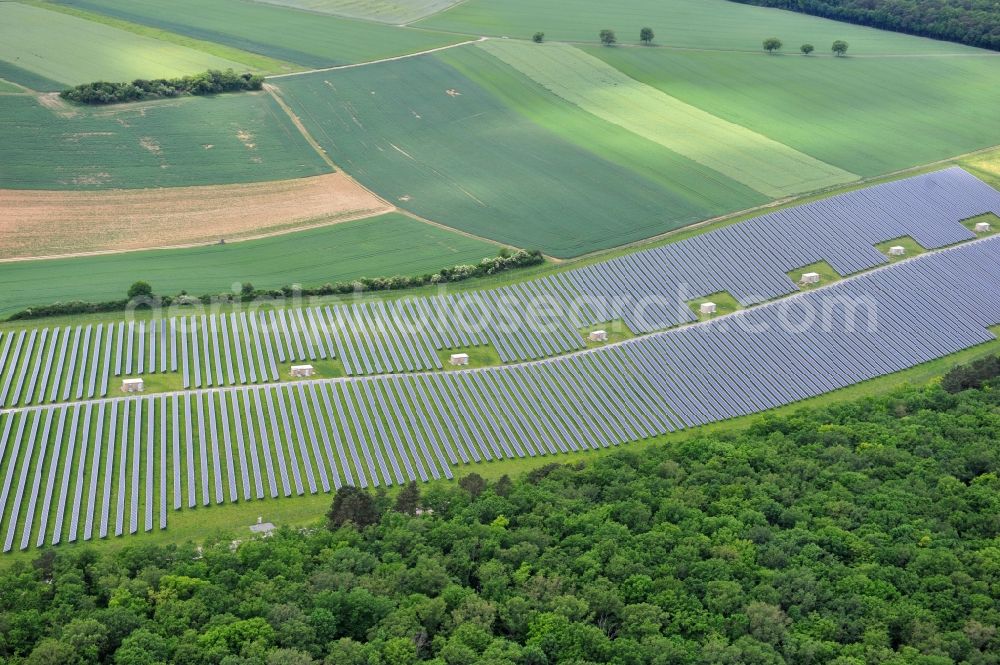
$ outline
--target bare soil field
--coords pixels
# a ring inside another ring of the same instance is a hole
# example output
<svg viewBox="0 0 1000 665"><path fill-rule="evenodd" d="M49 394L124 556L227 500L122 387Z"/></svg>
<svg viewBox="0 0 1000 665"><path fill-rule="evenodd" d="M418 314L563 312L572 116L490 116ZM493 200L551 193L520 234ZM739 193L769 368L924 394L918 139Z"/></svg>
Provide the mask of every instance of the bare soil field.
<svg viewBox="0 0 1000 665"><path fill-rule="evenodd" d="M321 176L281 181L236 185L88 192L76 191L0 190L0 259L26 258L181 246L254 237L389 212L393 207L366 190L344 173L339 172Z"/></svg>

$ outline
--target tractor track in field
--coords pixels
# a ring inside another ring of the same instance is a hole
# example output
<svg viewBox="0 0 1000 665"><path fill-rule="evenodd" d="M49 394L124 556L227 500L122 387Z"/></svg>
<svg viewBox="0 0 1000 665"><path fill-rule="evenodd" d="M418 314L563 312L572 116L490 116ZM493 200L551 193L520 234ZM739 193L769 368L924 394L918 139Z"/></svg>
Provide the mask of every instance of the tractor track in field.
<svg viewBox="0 0 1000 665"><path fill-rule="evenodd" d="M347 64L283 74L268 76L267 80L273 80L306 75L316 73L335 71L349 69L402 60L452 49L488 40L490 37L481 36L477 38L443 46L401 55L358 63ZM451 33L455 35L464 33Z"/></svg>
<svg viewBox="0 0 1000 665"><path fill-rule="evenodd" d="M293 124L303 137L324 161L335 171L349 178L355 184L386 205L390 210L404 215L412 219L436 228L500 247L510 247L514 249L521 249L514 246L457 229L423 217L406 209L400 208L363 185L352 177L332 160L327 152L312 135L299 117L283 97L279 88L273 85L265 84L264 88L288 116Z"/></svg>

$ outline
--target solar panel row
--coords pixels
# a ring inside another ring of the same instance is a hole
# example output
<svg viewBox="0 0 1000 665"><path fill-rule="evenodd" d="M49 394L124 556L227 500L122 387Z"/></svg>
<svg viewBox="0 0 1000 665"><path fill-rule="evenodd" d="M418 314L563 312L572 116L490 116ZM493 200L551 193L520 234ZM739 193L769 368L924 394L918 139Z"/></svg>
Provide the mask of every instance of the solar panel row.
<svg viewBox="0 0 1000 665"><path fill-rule="evenodd" d="M434 372L266 386L249 386L174 395L107 399L79 405L42 405L0 413L0 533L5 534L4 550L95 537L114 535L166 527L168 507L180 508L186 492L189 506L322 492L346 483L372 487L451 476L453 464L523 457L546 456L616 445L772 408L912 366L994 339L987 326L1000 322L1000 238L992 238L863 275L822 290L742 311L710 322L640 337L611 347L526 364L450 373Z"/></svg>
<svg viewBox="0 0 1000 665"><path fill-rule="evenodd" d="M949 169L862 189L758 217L685 240L548 277L489 290L385 302L180 317L162 320L14 331L0 336L0 408L106 396L116 377L180 371L183 388L244 385L279 381L279 364L337 359L349 377L441 369L440 352L491 345L503 362L541 359L584 348L579 329L621 318L634 332L650 332L697 320L687 302L725 290L746 307L793 293L798 289L786 273L824 259L843 276L885 264L888 258L873 247L879 243L909 235L925 248L938 248L976 237L960 221L985 212L1000 213L1000 193L958 168Z"/></svg>

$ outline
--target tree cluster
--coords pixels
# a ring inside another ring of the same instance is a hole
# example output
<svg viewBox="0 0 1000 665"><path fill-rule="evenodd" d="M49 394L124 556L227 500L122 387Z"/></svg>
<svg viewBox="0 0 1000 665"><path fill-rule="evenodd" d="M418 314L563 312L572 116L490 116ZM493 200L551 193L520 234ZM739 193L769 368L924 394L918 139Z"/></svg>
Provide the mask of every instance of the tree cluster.
<svg viewBox="0 0 1000 665"><path fill-rule="evenodd" d="M967 365L957 367L947 373L942 380L942 387L951 394L973 388L978 388L1000 377L1000 356L991 356L979 360Z"/></svg>
<svg viewBox="0 0 1000 665"><path fill-rule="evenodd" d="M613 46L618 43L617 37L615 31L611 29L602 29L598 35L600 43L605 46ZM651 45L655 37L654 29L648 27L644 27L640 29L639 40L643 45Z"/></svg>
<svg viewBox="0 0 1000 665"><path fill-rule="evenodd" d="M778 37L770 37L763 40L762 47L767 53L772 54L782 49L783 43ZM849 47L847 42L842 40L836 40L832 43L831 50L836 56L845 56ZM812 44L807 43L800 45L800 50L803 55L809 55L816 49Z"/></svg>
<svg viewBox="0 0 1000 665"><path fill-rule="evenodd" d="M0 572L0 661L7 664L364 665L541 665L563 663L718 665L991 665L1000 661L1000 391L985 388L950 394L938 385L782 416L763 416L743 432L718 431L671 439L655 446L627 447L592 462L541 467L519 480L466 477L460 482L408 487L395 501L384 491L339 490L326 522L305 530L281 529L275 536L232 546L229 534L207 539L201 546L133 544L100 549L78 546L49 549L32 565L18 562Z"/></svg>
<svg viewBox="0 0 1000 665"><path fill-rule="evenodd" d="M995 0L733 0L742 3L784 9L882 29L947 40L1000 51L1000 14Z"/></svg>
<svg viewBox="0 0 1000 665"><path fill-rule="evenodd" d="M197 75L168 79L137 79L131 82L107 82L101 81L83 84L61 92L60 96L64 99L82 104L101 105L189 95L209 95L230 92L261 90L265 78L257 74L248 73L238 74L230 69L225 71L211 70Z"/></svg>
<svg viewBox="0 0 1000 665"><path fill-rule="evenodd" d="M247 302L271 298L281 299L296 296L320 296L407 289L436 284L459 282L472 278L489 276L510 270L538 265L544 262L544 257L539 250L510 250L502 249L497 257L485 257L477 264L446 267L436 273L413 276L364 277L348 282L328 283L313 287L286 285L277 289L258 289L245 283L239 293L231 292L193 296L184 291L175 296L155 296L149 284L143 281L134 283L127 292L127 299L98 302L72 301L28 308L11 315L8 320L28 320L55 316L122 311L135 304L134 298L146 299L151 305L162 306Z"/></svg>

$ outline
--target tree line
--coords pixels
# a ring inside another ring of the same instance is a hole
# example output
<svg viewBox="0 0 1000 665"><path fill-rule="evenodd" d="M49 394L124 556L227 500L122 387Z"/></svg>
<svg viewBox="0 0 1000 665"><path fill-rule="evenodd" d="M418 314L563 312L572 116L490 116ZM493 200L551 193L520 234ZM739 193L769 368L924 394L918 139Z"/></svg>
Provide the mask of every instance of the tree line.
<svg viewBox="0 0 1000 665"><path fill-rule="evenodd" d="M124 311L140 302L161 307L222 303L250 302L266 299L282 299L298 296L323 296L408 289L437 284L453 283L544 263L544 257L539 250L510 250L504 247L497 256L484 258L476 265L461 264L444 268L435 273L411 276L363 277L350 281L324 284L317 286L286 285L276 289L259 289L248 283L244 283L239 293L228 292L195 296L184 291L174 296L154 294L152 285L143 280L132 283L126 294L126 298L99 302L74 301L29 307L11 315L7 320L26 320L67 315Z"/></svg>
<svg viewBox="0 0 1000 665"><path fill-rule="evenodd" d="M776 53L782 49L784 45L781 39L774 37L770 37L763 40L762 45L763 50L770 54ZM850 44L843 40L836 40L832 43L831 52L836 56L841 57L846 55ZM800 52L807 56L812 54L815 50L815 46L809 43L805 43L800 46Z"/></svg>
<svg viewBox="0 0 1000 665"><path fill-rule="evenodd" d="M644 447L626 447L589 463L549 464L518 479L465 476L458 482L407 486L396 495L351 488L338 490L326 519L304 529L281 528L273 537L232 544L232 534L208 534L202 545L125 544L121 547L70 546L46 549L33 563L15 562L0 573L0 662L11 665L168 664L201 665L542 665L595 663L673 665L994 665L1000 661L1000 385L995 381L952 394L939 385L901 388L891 394L783 415L764 415L743 431L715 430Z"/></svg>
<svg viewBox="0 0 1000 665"><path fill-rule="evenodd" d="M231 69L225 71L211 70L196 75L167 79L137 79L131 82L109 82L101 81L82 84L61 92L60 96L66 100L89 105L102 105L190 95L198 96L232 92L262 90L264 79L263 75L248 73L238 74Z"/></svg>
<svg viewBox="0 0 1000 665"><path fill-rule="evenodd" d="M1000 12L996 0L732 0L740 3L784 9L887 30L946 40L1000 51Z"/></svg>
<svg viewBox="0 0 1000 665"><path fill-rule="evenodd" d="M598 38L601 44L605 46L614 46L619 42L616 33L613 29L603 29L599 31ZM640 29L639 40L642 44L648 46L652 44L655 38L655 34L653 29L649 27L644 27ZM545 32L535 32L532 36L532 41L536 43L543 43L545 39Z"/></svg>

